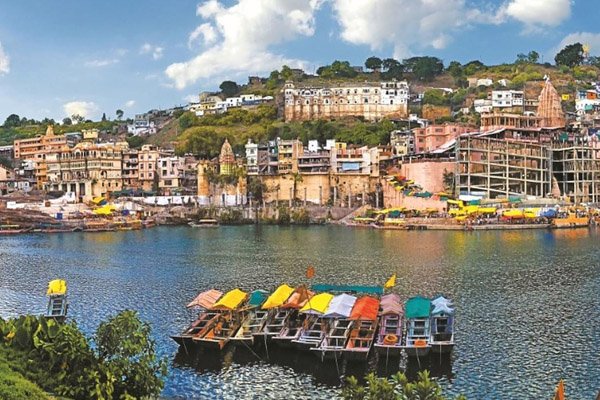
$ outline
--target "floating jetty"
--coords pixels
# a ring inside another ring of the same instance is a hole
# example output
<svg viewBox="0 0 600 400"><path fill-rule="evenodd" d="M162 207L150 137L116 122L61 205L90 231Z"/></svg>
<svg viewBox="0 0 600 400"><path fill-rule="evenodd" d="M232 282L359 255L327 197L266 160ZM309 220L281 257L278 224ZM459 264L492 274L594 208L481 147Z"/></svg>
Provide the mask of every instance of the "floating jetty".
<svg viewBox="0 0 600 400"><path fill-rule="evenodd" d="M451 353L454 347L454 307L450 299L440 296L432 299L421 296L412 297L402 302L399 295L394 293L385 294L382 287L371 286L319 285L293 287L283 283L270 293L263 290L256 290L249 293L236 288L226 293L213 289L200 293L186 306L197 311L197 318L179 334L171 336L187 352L198 350L222 351L227 345L242 345L250 348L260 346L282 346L312 353L322 360L335 359L366 361L373 352L384 355L386 360L391 357L426 357L431 353Z"/></svg>

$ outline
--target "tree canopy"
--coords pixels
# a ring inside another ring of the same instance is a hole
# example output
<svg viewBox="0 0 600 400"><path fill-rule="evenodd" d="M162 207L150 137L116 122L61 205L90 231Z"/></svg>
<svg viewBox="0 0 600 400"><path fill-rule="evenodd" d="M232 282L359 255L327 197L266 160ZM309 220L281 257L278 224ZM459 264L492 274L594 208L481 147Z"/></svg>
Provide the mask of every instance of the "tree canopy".
<svg viewBox="0 0 600 400"><path fill-rule="evenodd" d="M233 81L223 81L220 85L219 87L223 95L227 97L232 97L239 93L240 89L237 83Z"/></svg>
<svg viewBox="0 0 600 400"><path fill-rule="evenodd" d="M423 81L430 81L438 75L442 73L444 69L443 63L440 59L436 57L426 56L420 57L414 57L404 60L403 63L407 70L411 71L414 75L416 79Z"/></svg>
<svg viewBox="0 0 600 400"><path fill-rule="evenodd" d="M562 50L557 53L555 57L555 61L557 66L562 66L573 67L582 64L583 60L583 47L581 43L579 42L565 46Z"/></svg>
<svg viewBox="0 0 600 400"><path fill-rule="evenodd" d="M382 61L380 58L373 56L370 57L365 60L365 67L373 71L377 71L381 69L382 65Z"/></svg>

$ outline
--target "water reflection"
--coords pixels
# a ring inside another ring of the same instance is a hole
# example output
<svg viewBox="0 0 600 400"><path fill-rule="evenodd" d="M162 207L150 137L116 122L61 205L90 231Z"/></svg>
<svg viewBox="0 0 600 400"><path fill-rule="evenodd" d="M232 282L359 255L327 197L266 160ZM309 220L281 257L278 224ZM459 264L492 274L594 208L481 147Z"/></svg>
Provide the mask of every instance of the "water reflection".
<svg viewBox="0 0 600 400"><path fill-rule="evenodd" d="M284 281L293 286L304 282L306 265L315 265L317 282L348 284L383 284L394 271L398 274L396 291L404 298L419 294L431 296L442 292L454 300L457 310L455 355L447 360L424 359L421 366L430 368L450 393L465 393L470 398L547 398L560 378L565 378L568 394L574 398L593 398L600 369L597 355L600 348L600 311L596 304L600 286L598 229L503 232L417 232L357 230L334 227L292 228L247 226L212 229L164 228L135 232L41 235L0 238L0 316L5 317L29 312L42 313L45 305L44 291L48 281L59 276L70 282L71 315L88 332L92 332L103 318L127 307L139 310L141 317L150 322L159 353L173 361L163 395L170 398L268 398L274 391L295 393L299 398L326 398L339 396L339 381L345 376L373 371L387 375L404 368L413 377L420 366L411 361L405 365L398 360L385 362L372 357L367 364L321 363L315 356L294 351L257 350L258 357L244 348L232 348L220 356L185 357L168 335L181 331L193 318L184 305L200 291L212 288L228 290L238 286L246 290L260 288L271 290Z"/></svg>

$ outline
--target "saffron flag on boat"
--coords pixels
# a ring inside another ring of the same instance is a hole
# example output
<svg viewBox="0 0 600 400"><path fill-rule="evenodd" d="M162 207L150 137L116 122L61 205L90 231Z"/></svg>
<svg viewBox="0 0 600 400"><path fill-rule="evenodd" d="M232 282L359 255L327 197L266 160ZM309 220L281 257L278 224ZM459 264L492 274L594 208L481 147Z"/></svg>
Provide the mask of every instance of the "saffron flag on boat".
<svg viewBox="0 0 600 400"><path fill-rule="evenodd" d="M387 281L384 285L384 288L391 288L395 286L396 276L396 274L393 274Z"/></svg>
<svg viewBox="0 0 600 400"><path fill-rule="evenodd" d="M563 380L561 379L558 384L555 395L554 400L565 400L564 385Z"/></svg>
<svg viewBox="0 0 600 400"><path fill-rule="evenodd" d="M315 270L313 266L311 265L309 265L306 271L306 276L308 279L312 279L313 278L315 274Z"/></svg>

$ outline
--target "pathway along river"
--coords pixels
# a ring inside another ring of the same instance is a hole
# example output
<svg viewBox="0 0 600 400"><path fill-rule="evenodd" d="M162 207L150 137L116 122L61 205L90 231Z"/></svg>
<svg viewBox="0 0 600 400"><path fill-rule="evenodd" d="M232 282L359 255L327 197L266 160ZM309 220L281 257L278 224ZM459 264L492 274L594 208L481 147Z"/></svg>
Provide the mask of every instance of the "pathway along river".
<svg viewBox="0 0 600 400"><path fill-rule="evenodd" d="M381 284L395 271L398 275L396 291L404 298L417 294L432 295L442 292L454 300L457 311L457 343L451 364L431 365L448 393L464 393L471 399L550 398L558 379L565 378L569 398L593 398L600 387L600 230L591 229L544 231L446 232L379 231L336 227L299 227L243 226L212 229L171 228L163 227L144 231L101 233L81 233L0 237L0 316L6 317L24 313L43 313L45 306L44 291L48 281L59 276L68 280L71 306L69 312L88 333L94 331L100 321L124 308L136 309L151 324L160 354L169 358L171 365L163 396L170 398L307 398L327 398L339 396L339 380L335 366L323 365L310 355L270 352L271 361L260 361L248 351L230 350L218 359L206 357L194 361L177 356L177 345L169 338L193 319L184 305L200 291L212 288L272 289L282 282L301 284L308 264L316 266L315 282L370 285ZM361 374L376 367L372 365L343 369L342 374Z"/></svg>

